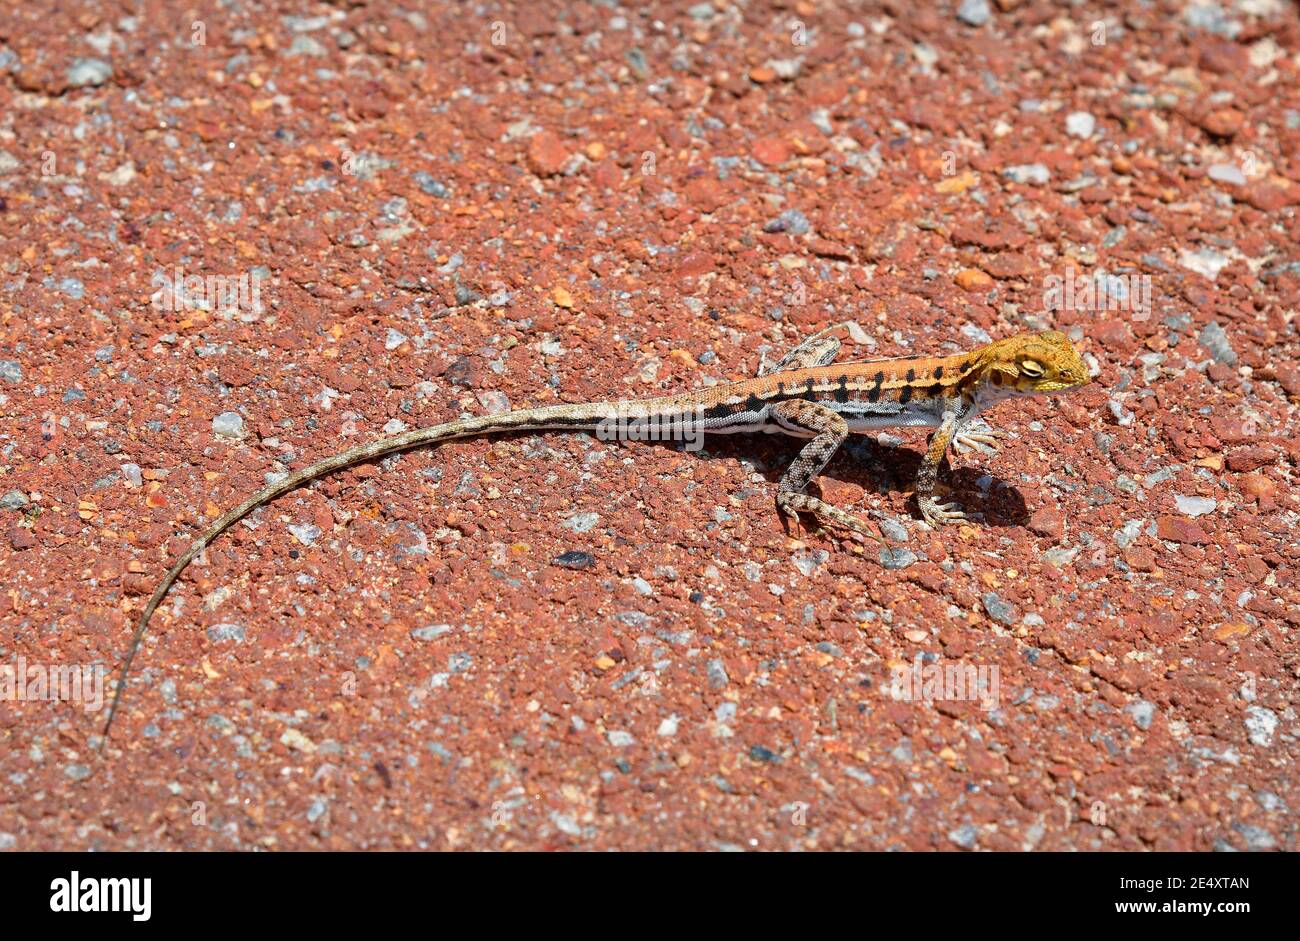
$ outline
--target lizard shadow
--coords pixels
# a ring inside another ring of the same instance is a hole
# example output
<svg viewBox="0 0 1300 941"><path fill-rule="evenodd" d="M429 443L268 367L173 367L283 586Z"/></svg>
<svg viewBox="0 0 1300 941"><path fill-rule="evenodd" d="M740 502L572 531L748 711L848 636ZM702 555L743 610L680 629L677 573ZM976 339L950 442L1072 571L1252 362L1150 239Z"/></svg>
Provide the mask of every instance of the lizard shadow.
<svg viewBox="0 0 1300 941"><path fill-rule="evenodd" d="M977 452L959 456L948 456L939 472L939 501L958 503L977 523L1000 528L1025 526L1031 514L1018 487L987 468L988 457ZM912 490L923 459L924 438L920 438L920 451L910 439L897 446L880 444L872 436L852 435L808 488L809 494L818 494L817 479L826 477L859 486L869 494L881 495ZM803 443L781 435L708 435L702 456L761 461L759 472L776 487ZM889 505L876 505L866 498L858 508L842 507L861 515L873 510L894 511ZM914 494L907 499L907 512L914 520L922 517Z"/></svg>

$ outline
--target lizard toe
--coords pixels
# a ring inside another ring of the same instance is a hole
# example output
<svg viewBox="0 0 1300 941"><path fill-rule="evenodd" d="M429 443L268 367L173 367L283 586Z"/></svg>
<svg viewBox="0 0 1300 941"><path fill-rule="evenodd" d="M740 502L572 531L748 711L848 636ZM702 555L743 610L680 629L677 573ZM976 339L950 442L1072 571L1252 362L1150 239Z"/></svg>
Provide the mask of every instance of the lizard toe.
<svg viewBox="0 0 1300 941"><path fill-rule="evenodd" d="M976 450L987 455L995 455L1001 447L1002 432L985 425L978 425L973 429L961 432L954 436L953 445L960 453L964 453L968 450Z"/></svg>
<svg viewBox="0 0 1300 941"><path fill-rule="evenodd" d="M932 525L941 526L950 523L963 521L967 519L966 514L959 504L950 502L941 504L931 500L921 502L921 510L923 518Z"/></svg>

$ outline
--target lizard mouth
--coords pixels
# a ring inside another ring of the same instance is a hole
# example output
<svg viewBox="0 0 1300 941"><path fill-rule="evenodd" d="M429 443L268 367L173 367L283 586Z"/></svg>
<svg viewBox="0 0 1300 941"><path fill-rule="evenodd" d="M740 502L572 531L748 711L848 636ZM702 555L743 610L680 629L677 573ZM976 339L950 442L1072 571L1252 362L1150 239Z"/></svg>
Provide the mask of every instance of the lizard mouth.
<svg viewBox="0 0 1300 941"><path fill-rule="evenodd" d="M1068 381L1069 380L1046 382L1039 384L1035 390L1037 392L1051 394L1058 394L1079 388L1090 383L1091 379L1085 378L1084 379Z"/></svg>

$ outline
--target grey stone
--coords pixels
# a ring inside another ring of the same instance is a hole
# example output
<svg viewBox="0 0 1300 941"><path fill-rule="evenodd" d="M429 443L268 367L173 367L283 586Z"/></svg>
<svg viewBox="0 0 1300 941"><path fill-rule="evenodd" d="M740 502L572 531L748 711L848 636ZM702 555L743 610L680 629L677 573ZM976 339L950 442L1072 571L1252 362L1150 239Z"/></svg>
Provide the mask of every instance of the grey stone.
<svg viewBox="0 0 1300 941"><path fill-rule="evenodd" d="M948 837L954 843L966 849L970 849L974 847L978 834L978 830L973 824L966 824L949 832Z"/></svg>
<svg viewBox="0 0 1300 941"><path fill-rule="evenodd" d="M1175 494L1175 502L1177 510L1184 515L1191 517L1197 517L1213 512L1217 507L1217 501L1213 499L1195 496L1187 496L1180 494Z"/></svg>
<svg viewBox="0 0 1300 941"><path fill-rule="evenodd" d="M1139 700L1125 707L1125 711L1131 715L1139 729L1145 731L1150 728L1156 712L1155 704L1145 700Z"/></svg>
<svg viewBox="0 0 1300 941"><path fill-rule="evenodd" d="M796 236L805 234L811 230L811 224L805 215L797 209L791 209L783 212L774 219L767 222L764 226L764 231L771 233L778 232L785 232L791 235Z"/></svg>
<svg viewBox="0 0 1300 941"><path fill-rule="evenodd" d="M1009 626L1014 624L1016 620L1016 609L1014 605L1001 599L995 592L988 592L982 596L982 603L989 616L1000 623Z"/></svg>
<svg viewBox="0 0 1300 941"><path fill-rule="evenodd" d="M216 436L232 439L241 439L244 435L243 419L237 412L227 411L216 416L212 421L213 432Z"/></svg>
<svg viewBox="0 0 1300 941"><path fill-rule="evenodd" d="M957 12L957 18L962 22L973 27L978 27L984 25L991 19L992 13L988 0L963 0Z"/></svg>
<svg viewBox="0 0 1300 941"><path fill-rule="evenodd" d="M11 510L20 510L27 506L30 502L28 496L23 492L17 489L13 489L0 496L0 509Z"/></svg>
<svg viewBox="0 0 1300 941"><path fill-rule="evenodd" d="M1015 165L1004 169L1002 176L1017 183L1032 185L1046 185L1050 179L1051 174L1049 168L1045 164L1036 163L1034 164Z"/></svg>
<svg viewBox="0 0 1300 941"><path fill-rule="evenodd" d="M411 630L410 635L413 639L420 641L431 641L438 637L451 632L452 628L450 624L425 625Z"/></svg>
<svg viewBox="0 0 1300 941"><path fill-rule="evenodd" d="M241 644L246 638L245 628L241 625L236 623L220 623L208 628L206 632L208 638L213 642L233 641Z"/></svg>
<svg viewBox="0 0 1300 941"><path fill-rule="evenodd" d="M1257 746L1266 747L1272 745L1279 722L1277 715L1272 710L1256 705L1251 705L1246 708L1245 724L1250 741Z"/></svg>
<svg viewBox="0 0 1300 941"><path fill-rule="evenodd" d="M92 87L104 84L113 74L113 68L108 62L95 58L76 59L68 69L66 75L68 83L73 87Z"/></svg>
<svg viewBox="0 0 1300 941"><path fill-rule="evenodd" d="M1207 176L1213 180L1234 185L1243 186L1247 183L1247 179L1239 167L1233 164L1213 164L1207 170Z"/></svg>
<svg viewBox="0 0 1300 941"><path fill-rule="evenodd" d="M1212 321L1203 328L1198 337L1200 343L1214 358L1217 363L1231 366L1236 364L1238 357L1231 345L1225 331L1216 321Z"/></svg>
<svg viewBox="0 0 1300 941"><path fill-rule="evenodd" d="M1081 139L1086 139L1092 136L1096 127L1096 119L1091 113L1084 111L1077 111L1069 114L1066 119L1066 131L1070 136Z"/></svg>

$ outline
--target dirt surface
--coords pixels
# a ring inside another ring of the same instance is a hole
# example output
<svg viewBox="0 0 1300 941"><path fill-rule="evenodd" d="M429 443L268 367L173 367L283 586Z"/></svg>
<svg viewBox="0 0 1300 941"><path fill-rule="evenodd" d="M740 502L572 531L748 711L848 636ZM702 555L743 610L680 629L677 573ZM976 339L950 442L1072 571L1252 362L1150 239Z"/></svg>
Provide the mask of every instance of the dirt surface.
<svg viewBox="0 0 1300 941"><path fill-rule="evenodd" d="M678 392L746 376L814 330L843 319L860 323L842 358L953 352L1026 329L1066 329L1098 372L1095 383L1068 398L1004 404L988 417L1010 435L1000 455L960 457L940 482L976 519L938 532L920 523L909 491L924 437L856 441L831 462L822 495L877 521L890 544L786 528L774 506L774 483L798 445L782 437L726 438L702 450L554 434L462 442L353 469L282 498L215 542L156 615L106 753L95 752L103 703L41 700L31 686L0 701L0 848L1296 849L1297 445L1300 144L1300 15L1283 2L1024 3L787 3L177 4L147 3L9 4L0 18L0 662L47 673L60 665L119 665L144 598L197 531L274 475L391 431L512 407ZM894 682L928 668L983 668L988 695ZM211 276L244 281L230 297Z"/></svg>

